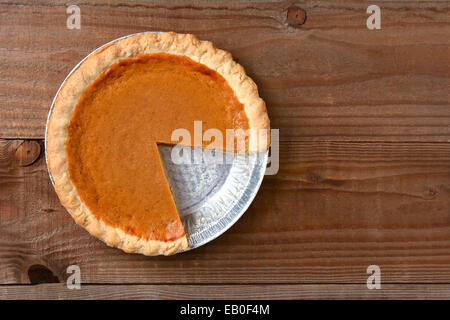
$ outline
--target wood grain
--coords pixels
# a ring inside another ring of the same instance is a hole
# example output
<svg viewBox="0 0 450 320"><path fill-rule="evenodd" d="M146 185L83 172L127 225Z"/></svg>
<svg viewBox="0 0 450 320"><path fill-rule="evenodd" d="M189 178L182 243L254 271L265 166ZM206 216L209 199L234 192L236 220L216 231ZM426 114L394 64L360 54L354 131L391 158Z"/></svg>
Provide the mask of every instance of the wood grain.
<svg viewBox="0 0 450 320"><path fill-rule="evenodd" d="M289 1L170 1L132 1L106 0L78 2L82 13L82 30L67 30L66 0L17 1L3 0L0 4L0 120L0 138L0 299L28 298L83 299L143 298L200 299L207 297L220 299L241 298L413 299L450 298L450 40L449 1L381 1L382 30L371 31L366 28L366 2L349 0ZM42 149L46 117L52 100L61 82L76 63L98 46L123 35L150 30L195 33L199 38L213 41L218 47L228 50L255 80L268 107L272 127L280 129L280 172L266 177L256 198L246 214L226 233L204 247L172 257L148 257L127 254L104 245L75 224L59 203L48 176ZM81 267L82 290L66 290L67 267L74 264ZM381 266L382 290L368 290L366 267L372 264ZM60 280L61 284L27 284ZM306 19L296 14L305 11Z"/></svg>
<svg viewBox="0 0 450 320"><path fill-rule="evenodd" d="M189 300L204 299L213 300L217 299L226 300L268 299L272 300L309 299L439 299L450 296L450 284L441 285L413 284L383 284L380 290L368 290L365 284L358 284L336 285L331 284L295 285L126 285L83 285L80 290L70 290L63 284L44 284L35 286L0 286L0 299L34 299L39 300L44 298L51 299L93 299L97 300L120 299L184 299Z"/></svg>
<svg viewBox="0 0 450 320"><path fill-rule="evenodd" d="M266 100L274 129L279 128L282 141L433 141L448 142L450 133L449 83L450 65L450 25L448 17L449 3L441 1L432 2L396 1L382 2L382 30L370 31L365 27L367 2L354 1L210 2L144 2L100 1L79 4L82 14L82 30L67 30L66 25L66 2L58 0L20 1L15 0L0 2L0 117L0 138L43 138L47 111L59 85L77 62L95 48L117 37L141 31L156 30L193 33L202 39L212 40L219 47L230 51L259 85L261 96ZM294 6L304 9L307 15L307 21L301 26L288 24L287 10Z"/></svg>
<svg viewBox="0 0 450 320"><path fill-rule="evenodd" d="M126 254L116 249L107 247L76 225L60 205L49 180L44 159L40 158L30 166L22 167L15 162L15 149L22 141L0 139L0 284L29 283L27 271L31 265L40 264L46 266L63 282L68 276L65 269L74 263L81 267L83 283L292 283L366 283L366 267L372 264L380 265L384 283L450 283L450 147L449 143L287 142L280 145L280 172L274 176L267 176L253 204L243 217L228 231L218 239L201 248L171 257L148 257Z"/></svg>

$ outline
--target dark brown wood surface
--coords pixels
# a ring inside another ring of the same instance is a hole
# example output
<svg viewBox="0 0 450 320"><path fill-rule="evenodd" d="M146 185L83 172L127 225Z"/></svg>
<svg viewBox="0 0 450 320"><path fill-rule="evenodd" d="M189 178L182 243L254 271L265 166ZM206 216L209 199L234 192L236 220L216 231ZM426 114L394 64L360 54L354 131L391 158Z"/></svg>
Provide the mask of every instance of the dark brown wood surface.
<svg viewBox="0 0 450 320"><path fill-rule="evenodd" d="M67 30L66 1L0 1L0 249L0 298L28 297L73 298L187 298L191 297L300 298L449 298L450 268L450 39L449 2L381 1L382 30L368 30L366 24L368 3L360 1L208 2L188 3L102 1L81 4L81 30ZM201 248L171 257L148 257L127 254L106 246L76 225L60 204L49 180L43 155L43 141L46 117L53 97L65 76L80 59L100 45L120 36L147 30L188 32L230 51L256 81L267 104L272 126L280 129L280 169L278 175L266 177L256 198L246 214L224 235ZM83 285L81 291L66 290L62 284L22 285L27 283L66 281L66 268L73 264L80 265ZM366 267L379 264L382 274L382 289L375 292L366 288ZM305 20L287 12L297 7L307 12Z"/></svg>
<svg viewBox="0 0 450 320"><path fill-rule="evenodd" d="M425 284L386 284L382 286L382 290L368 290L364 285L352 284L341 285L331 284L284 284L234 285L195 285L191 284L183 285L117 285L84 285L82 290L68 290L64 284L44 284L37 286L0 286L0 297L8 297L12 299L21 299L25 298L39 300L43 297L50 299L91 299L95 297L99 299L188 299L192 300L208 298L209 299L235 299L244 300L249 298L258 299L288 300L299 299L354 299L440 299L450 296L450 284L444 284L436 285L431 288Z"/></svg>

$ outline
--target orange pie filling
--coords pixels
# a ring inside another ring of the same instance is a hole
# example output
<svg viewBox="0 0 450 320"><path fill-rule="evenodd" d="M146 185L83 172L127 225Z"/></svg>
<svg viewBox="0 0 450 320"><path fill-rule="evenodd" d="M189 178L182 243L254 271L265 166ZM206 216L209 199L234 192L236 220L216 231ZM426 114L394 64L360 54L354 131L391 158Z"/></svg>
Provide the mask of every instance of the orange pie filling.
<svg viewBox="0 0 450 320"><path fill-rule="evenodd" d="M85 89L74 110L69 124L66 151L70 177L81 199L95 216L106 224L147 240L173 241L185 235L163 168L156 143L175 144L171 140L172 132L178 128L187 129L193 138L194 120L202 121L202 130L217 129L226 137L226 129L249 129L249 124L244 109L225 79L217 72L185 56L162 53L143 54L116 62L98 76L96 80Z"/></svg>

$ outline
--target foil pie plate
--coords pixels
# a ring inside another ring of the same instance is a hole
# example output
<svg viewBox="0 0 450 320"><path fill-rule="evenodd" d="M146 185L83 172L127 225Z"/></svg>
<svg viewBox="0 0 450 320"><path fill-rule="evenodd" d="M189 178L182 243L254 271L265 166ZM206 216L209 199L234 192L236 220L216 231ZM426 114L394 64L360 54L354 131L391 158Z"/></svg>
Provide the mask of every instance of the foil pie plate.
<svg viewBox="0 0 450 320"><path fill-rule="evenodd" d="M245 212L254 198L260 186L265 173L268 159L268 151L257 153L252 153L237 155L232 155L216 150L214 159L205 156L206 152L201 149L184 147L182 152L190 152L193 162L184 164L175 164L172 160L171 153L173 146L159 145L160 154L176 205L187 236L190 250L198 247L216 238L232 226ZM48 122L53 110L56 98L65 82L91 54L112 43L135 34L131 34L112 41L96 49L77 64L64 80L54 98L48 115L45 134L45 149L47 150L47 134ZM52 184L55 185L50 171L48 171ZM47 164L47 151L45 155ZM197 152L197 157L193 156Z"/></svg>

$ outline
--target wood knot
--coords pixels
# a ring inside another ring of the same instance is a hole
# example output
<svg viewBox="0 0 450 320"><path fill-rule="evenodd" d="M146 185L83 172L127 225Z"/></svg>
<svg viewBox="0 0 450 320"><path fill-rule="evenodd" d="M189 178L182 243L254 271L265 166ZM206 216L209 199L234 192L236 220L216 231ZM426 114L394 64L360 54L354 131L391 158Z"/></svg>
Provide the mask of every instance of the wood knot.
<svg viewBox="0 0 450 320"><path fill-rule="evenodd" d="M293 27L298 27L302 25L306 22L306 12L302 9L294 6L287 9L287 24Z"/></svg>
<svg viewBox="0 0 450 320"><path fill-rule="evenodd" d="M41 153L41 147L39 143L35 141L29 140L31 141L23 141L17 148L15 153L15 157L16 163L20 166L28 166L34 163L39 157Z"/></svg>
<svg viewBox="0 0 450 320"><path fill-rule="evenodd" d="M29 279L31 284L50 283L59 283L59 279L53 273L53 272L46 267L42 265L33 265L29 267L28 272Z"/></svg>

